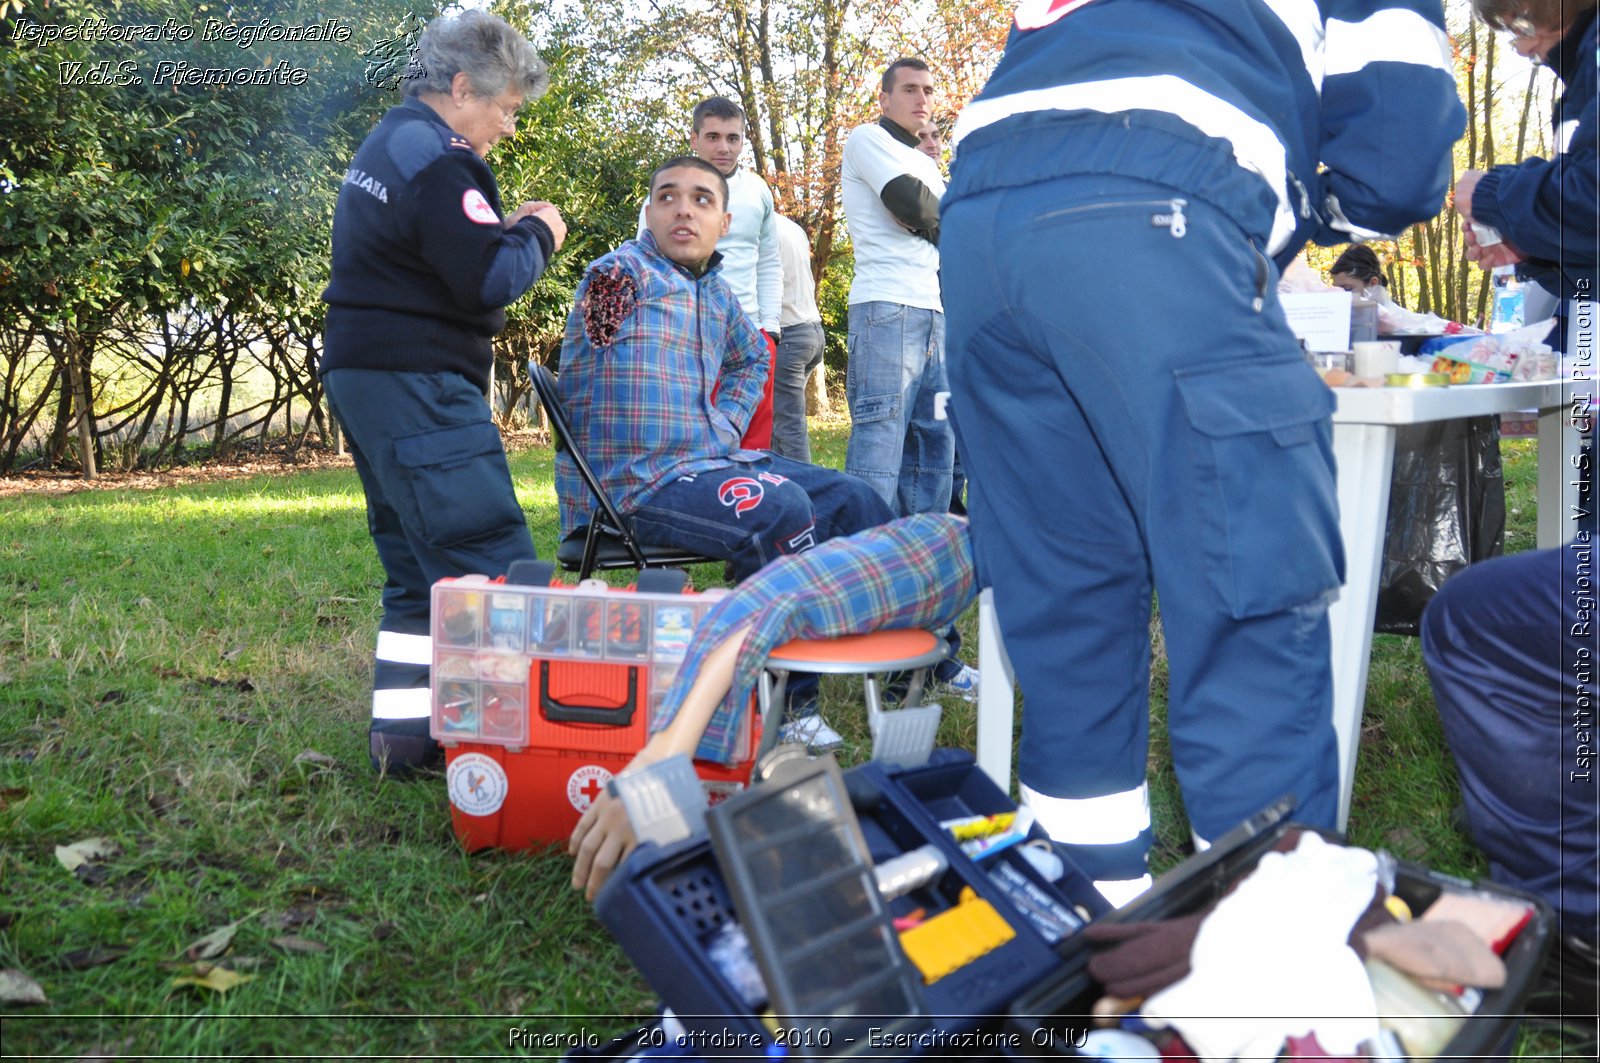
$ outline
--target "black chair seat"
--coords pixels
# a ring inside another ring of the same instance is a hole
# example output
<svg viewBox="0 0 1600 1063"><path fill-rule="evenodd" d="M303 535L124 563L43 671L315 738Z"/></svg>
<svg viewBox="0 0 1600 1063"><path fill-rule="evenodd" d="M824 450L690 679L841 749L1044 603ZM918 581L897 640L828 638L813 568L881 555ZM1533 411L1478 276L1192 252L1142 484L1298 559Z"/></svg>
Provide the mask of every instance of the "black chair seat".
<svg viewBox="0 0 1600 1063"><path fill-rule="evenodd" d="M588 490L597 514L598 525L582 525L564 537L557 550L557 560L563 569L577 572L580 579L587 579L594 570L673 568L706 563L716 563L722 560L677 547L646 546L633 540L625 519L607 494L591 467L573 445L571 429L557 391L555 375L545 366L530 362L530 376L539 400L547 415L556 448L567 452Z"/></svg>
<svg viewBox="0 0 1600 1063"><path fill-rule="evenodd" d="M641 567L635 554L618 535L603 530L598 534L590 568L599 571ZM635 544L646 563L645 567L677 567L708 563L721 563L721 560L676 547ZM558 546L557 560L563 569L570 571L581 571L585 560L588 526L584 524L562 539Z"/></svg>

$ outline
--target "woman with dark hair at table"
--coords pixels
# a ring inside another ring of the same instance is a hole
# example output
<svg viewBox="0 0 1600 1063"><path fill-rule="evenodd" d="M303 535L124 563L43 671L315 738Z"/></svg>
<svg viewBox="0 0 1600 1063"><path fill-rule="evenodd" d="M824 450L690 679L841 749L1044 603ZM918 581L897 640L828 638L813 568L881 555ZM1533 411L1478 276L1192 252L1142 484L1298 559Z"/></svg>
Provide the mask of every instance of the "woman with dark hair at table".
<svg viewBox="0 0 1600 1063"><path fill-rule="evenodd" d="M431 21L419 40L401 88L406 100L388 111L361 145L343 178L333 223L331 280L322 296L329 306L320 372L331 408L346 432L366 497L368 526L386 575L374 673L370 752L375 769L401 771L436 763L440 751L429 735L429 592L437 579L469 573L503 574L514 561L536 556L486 397L493 360L491 340L505 325L504 308L532 287L564 239L567 226L549 202L526 202L504 215L497 183L484 158L500 139L514 132L518 110L548 87L546 67L531 44L501 18L471 10Z"/></svg>
<svg viewBox="0 0 1600 1063"><path fill-rule="evenodd" d="M1574 315L1569 304L1576 299L1593 306L1600 253L1600 123L1597 119L1597 50L1600 46L1600 23L1596 19L1597 0L1474 0L1474 10L1487 25L1511 35L1514 51L1535 63L1550 67L1565 89L1552 114L1557 152L1552 159L1532 157L1518 163L1462 172L1454 189L1454 205L1463 218L1467 257L1487 269L1516 263L1519 275L1536 281L1560 300L1557 328L1548 341L1558 350L1568 349L1565 321Z"/></svg>
<svg viewBox="0 0 1600 1063"><path fill-rule="evenodd" d="M1393 305L1393 301L1389 295L1379 259L1369 246L1357 244L1348 247L1336 260L1330 270L1330 283L1335 287L1350 291L1356 298L1363 298L1385 305Z"/></svg>

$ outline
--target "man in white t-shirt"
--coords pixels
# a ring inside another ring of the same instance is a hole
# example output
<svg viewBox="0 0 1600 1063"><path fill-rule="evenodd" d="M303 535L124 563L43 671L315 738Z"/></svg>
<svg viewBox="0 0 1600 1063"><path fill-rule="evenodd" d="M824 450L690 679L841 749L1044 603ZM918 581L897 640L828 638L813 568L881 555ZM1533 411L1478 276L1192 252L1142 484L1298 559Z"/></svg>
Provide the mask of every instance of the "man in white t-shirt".
<svg viewBox="0 0 1600 1063"><path fill-rule="evenodd" d="M805 230L792 219L776 215L783 272L783 293L778 354L773 376L773 414L772 449L775 454L805 463L811 461L806 411L806 384L823 357L825 340L820 314L815 298L811 242Z"/></svg>
<svg viewBox="0 0 1600 1063"><path fill-rule="evenodd" d="M889 65L881 81L879 122L854 128L843 147L842 203L855 253L855 273L849 296L847 395L852 421L845 471L866 479L899 514L946 511L950 502L955 437L936 396L947 391L944 361L944 320L939 284L939 199L945 187L936 162L918 149L918 132L930 119L934 80L922 59L902 58Z"/></svg>
<svg viewBox="0 0 1600 1063"><path fill-rule="evenodd" d="M689 146L693 154L717 168L727 180L729 191L727 211L732 217L728 232L717 241L716 250L721 256L721 274L735 294L742 309L764 334L769 350L769 371L763 394L740 444L748 449L769 449L773 441L773 369L776 359L784 285L773 196L765 181L753 171L738 166L745 144L746 114L741 106L718 95L701 101L693 110ZM644 210L641 206L637 236L646 230Z"/></svg>

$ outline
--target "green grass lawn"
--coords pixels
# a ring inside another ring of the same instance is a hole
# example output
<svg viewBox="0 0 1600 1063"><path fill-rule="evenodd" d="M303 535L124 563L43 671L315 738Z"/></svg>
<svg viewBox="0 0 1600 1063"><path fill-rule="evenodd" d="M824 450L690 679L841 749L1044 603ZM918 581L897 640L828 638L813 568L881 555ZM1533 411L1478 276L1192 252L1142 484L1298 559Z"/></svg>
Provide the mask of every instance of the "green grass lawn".
<svg viewBox="0 0 1600 1063"><path fill-rule="evenodd" d="M542 1055L510 1047L508 1030L606 1035L652 1009L654 996L567 882L569 862L562 853L464 855L452 837L444 788L437 780L403 783L373 777L366 756L369 669L382 575L365 529L361 492L353 470L333 469L172 488L7 497L0 505L0 969L19 969L40 984L50 1002L4 1011L5 1054L74 1056L95 1051L123 1056ZM1468 878L1483 873L1481 857L1448 823L1456 786L1414 639L1377 638L1351 827L1353 839ZM548 449L515 452L512 468L541 555L553 555L557 526ZM1533 450L1527 441L1506 444L1512 544L1531 545ZM1152 743L1163 867L1178 859L1185 830L1160 735ZM854 739L850 760L868 745L853 683L828 680L823 708ZM250 980L221 992L181 981L206 976L204 938L224 929L224 966ZM91 838L109 838L115 852L68 872L56 849ZM950 702L942 742L973 748L976 723L971 708ZM842 465L844 427L814 427L819 462ZM1165 695L1160 659L1152 686L1158 715ZM710 566L694 573L701 587L721 578ZM974 617L964 620L975 659Z"/></svg>

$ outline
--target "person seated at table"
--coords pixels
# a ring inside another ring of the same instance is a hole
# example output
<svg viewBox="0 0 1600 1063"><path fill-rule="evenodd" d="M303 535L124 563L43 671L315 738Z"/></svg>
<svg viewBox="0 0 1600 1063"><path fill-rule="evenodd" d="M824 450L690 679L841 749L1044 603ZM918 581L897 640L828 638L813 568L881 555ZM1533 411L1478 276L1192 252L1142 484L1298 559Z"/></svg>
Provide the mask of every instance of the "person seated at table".
<svg viewBox="0 0 1600 1063"><path fill-rule="evenodd" d="M967 520L950 514L917 514L774 561L716 605L695 630L693 643L664 699L659 728L622 772L634 772L679 753L725 763L735 758L734 745L764 663L773 649L794 638L820 638L917 627L940 631L950 627L975 599L976 583ZM620 801L604 793L581 817L568 844L576 858L571 884L592 900L604 881L637 842Z"/></svg>
<svg viewBox="0 0 1600 1063"><path fill-rule="evenodd" d="M1588 525L1566 547L1526 552L1475 564L1449 579L1422 613L1422 648L1447 742L1456 763L1470 835L1488 858L1492 880L1541 896L1556 912L1558 936L1528 1010L1592 1021L1597 1013L1597 965L1600 961L1600 813L1593 753L1596 641L1593 614L1594 529L1591 512Z"/></svg>
<svg viewBox="0 0 1600 1063"><path fill-rule="evenodd" d="M1383 305L1395 305L1388 292L1378 257L1372 249L1364 245L1350 245L1336 260L1330 270L1330 283L1335 287L1349 291L1357 298L1370 300Z"/></svg>
<svg viewBox="0 0 1600 1063"><path fill-rule="evenodd" d="M727 560L732 578L740 582L779 556L802 552L829 539L884 524L894 516L887 503L859 477L739 446L763 390L769 365L768 346L720 273L717 241L729 228L727 179L713 164L687 154L666 160L651 174L645 233L591 263L580 282L563 337L558 386L576 443L642 543L680 547ZM815 749L836 748L841 741L814 709L815 677L791 690L790 703L802 709L787 726ZM565 535L585 520L586 489L568 453L556 458L561 530Z"/></svg>

